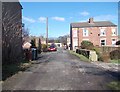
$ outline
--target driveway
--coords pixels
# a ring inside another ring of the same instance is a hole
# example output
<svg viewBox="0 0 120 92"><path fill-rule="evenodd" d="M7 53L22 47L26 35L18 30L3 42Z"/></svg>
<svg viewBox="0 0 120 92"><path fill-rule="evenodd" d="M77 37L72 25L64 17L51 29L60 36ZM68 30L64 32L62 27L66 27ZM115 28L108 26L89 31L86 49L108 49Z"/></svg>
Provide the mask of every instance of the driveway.
<svg viewBox="0 0 120 92"><path fill-rule="evenodd" d="M6 80L3 84L3 90L109 90L109 87L108 89L107 85L109 82L118 80L117 76L113 76L110 72L103 69L91 63L87 62L80 61L78 57L75 56L70 54L67 50L63 50L61 47L57 52L50 52L41 54L39 60L35 61L35 62L30 68L23 72L19 72L19 73Z"/></svg>

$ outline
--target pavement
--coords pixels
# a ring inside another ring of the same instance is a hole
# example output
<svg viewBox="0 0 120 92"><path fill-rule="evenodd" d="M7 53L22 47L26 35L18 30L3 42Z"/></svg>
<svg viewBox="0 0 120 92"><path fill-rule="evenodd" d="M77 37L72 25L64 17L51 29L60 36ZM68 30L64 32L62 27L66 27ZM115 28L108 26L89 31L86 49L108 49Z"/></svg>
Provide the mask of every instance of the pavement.
<svg viewBox="0 0 120 92"><path fill-rule="evenodd" d="M32 66L25 71L24 72L20 72L17 74L16 74L2 83L2 89L5 90L111 90L112 89L108 88L107 84L113 81L117 81L120 80L117 71L112 72L100 67L94 63L94 64L89 62L79 61L81 60L77 57L71 54L66 50L63 50L61 47L57 52L53 52L43 53L40 55L38 60L32 62Z"/></svg>

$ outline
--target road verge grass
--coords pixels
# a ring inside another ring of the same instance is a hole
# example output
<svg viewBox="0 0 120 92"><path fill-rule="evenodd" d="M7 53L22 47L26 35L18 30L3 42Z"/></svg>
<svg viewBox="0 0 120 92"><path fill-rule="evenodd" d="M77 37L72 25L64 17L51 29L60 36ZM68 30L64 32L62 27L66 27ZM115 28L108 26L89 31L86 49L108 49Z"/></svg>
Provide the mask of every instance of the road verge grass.
<svg viewBox="0 0 120 92"><path fill-rule="evenodd" d="M24 71L31 66L31 62L27 61L22 61L21 63L7 64L2 66L2 80L4 81L8 78L17 73L20 71Z"/></svg>
<svg viewBox="0 0 120 92"><path fill-rule="evenodd" d="M107 86L113 90L120 90L120 81L112 81L114 82L110 82Z"/></svg>
<svg viewBox="0 0 120 92"><path fill-rule="evenodd" d="M116 60L110 60L110 63L115 63L120 64L120 59Z"/></svg>
<svg viewBox="0 0 120 92"><path fill-rule="evenodd" d="M69 53L76 56L80 58L81 61L85 61L90 62L90 60L86 57L82 55L70 50Z"/></svg>

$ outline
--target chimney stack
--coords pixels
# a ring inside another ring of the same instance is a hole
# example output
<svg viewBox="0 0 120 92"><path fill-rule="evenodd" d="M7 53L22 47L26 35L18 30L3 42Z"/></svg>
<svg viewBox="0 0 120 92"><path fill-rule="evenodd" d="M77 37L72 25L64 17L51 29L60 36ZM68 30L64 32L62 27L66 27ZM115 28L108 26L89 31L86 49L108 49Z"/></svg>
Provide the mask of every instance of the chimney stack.
<svg viewBox="0 0 120 92"><path fill-rule="evenodd" d="M93 18L89 18L89 23L93 23Z"/></svg>

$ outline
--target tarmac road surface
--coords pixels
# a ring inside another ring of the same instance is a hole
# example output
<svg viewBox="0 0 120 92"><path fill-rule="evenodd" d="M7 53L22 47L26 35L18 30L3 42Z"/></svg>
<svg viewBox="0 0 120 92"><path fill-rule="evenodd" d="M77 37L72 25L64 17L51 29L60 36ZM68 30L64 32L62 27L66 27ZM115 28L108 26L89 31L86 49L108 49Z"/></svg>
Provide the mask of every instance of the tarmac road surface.
<svg viewBox="0 0 120 92"><path fill-rule="evenodd" d="M113 76L112 75L108 73L108 71L101 69L97 66L91 63L87 62L81 61L75 56L70 54L67 50L64 50L61 48L57 50L59 51L53 52L43 53L37 61L31 66L33 67L28 68L26 71L22 72L19 73L10 78L3 83L3 90L110 90L107 86L108 83L112 81L116 81L117 79L117 77Z"/></svg>

